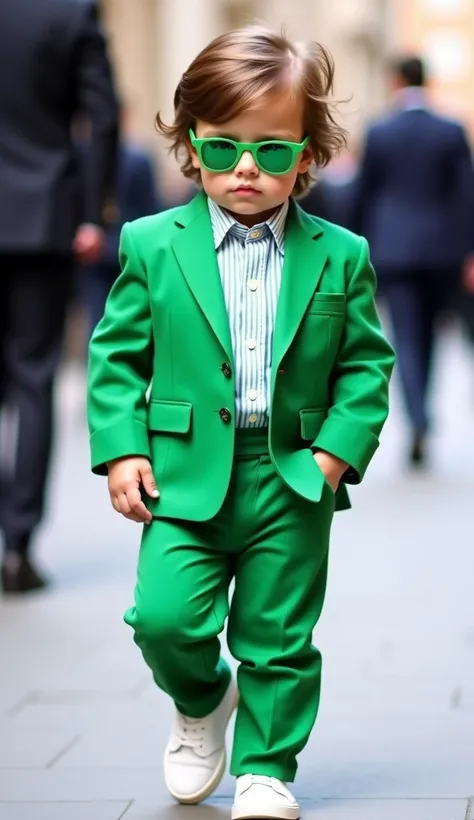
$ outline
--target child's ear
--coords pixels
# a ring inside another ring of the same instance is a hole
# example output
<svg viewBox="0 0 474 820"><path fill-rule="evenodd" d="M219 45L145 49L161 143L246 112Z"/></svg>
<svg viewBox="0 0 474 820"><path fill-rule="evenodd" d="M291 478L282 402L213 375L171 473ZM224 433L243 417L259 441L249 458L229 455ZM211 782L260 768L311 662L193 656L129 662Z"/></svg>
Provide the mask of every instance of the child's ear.
<svg viewBox="0 0 474 820"><path fill-rule="evenodd" d="M300 161L298 167L298 174L302 174L306 173L309 169L311 165L314 160L314 155L312 149L309 144L303 151L301 155Z"/></svg>
<svg viewBox="0 0 474 820"><path fill-rule="evenodd" d="M194 168L200 170L201 166L200 165L199 158L195 148L193 147L189 138L189 136L186 140L186 146L189 153L192 164Z"/></svg>

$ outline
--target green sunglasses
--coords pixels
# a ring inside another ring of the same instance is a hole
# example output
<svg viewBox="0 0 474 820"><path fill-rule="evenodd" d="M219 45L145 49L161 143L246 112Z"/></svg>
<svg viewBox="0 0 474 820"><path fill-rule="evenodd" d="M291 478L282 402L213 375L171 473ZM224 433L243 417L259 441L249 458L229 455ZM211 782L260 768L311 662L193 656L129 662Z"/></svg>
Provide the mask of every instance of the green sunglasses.
<svg viewBox="0 0 474 820"><path fill-rule="evenodd" d="M288 173L296 164L298 156L308 144L309 136L300 143L291 142L280 140L271 140L253 143L238 142L228 138L212 137L198 139L191 128L189 134L191 143L196 150L202 166L207 170L215 173L231 171L236 167L245 152L250 152L258 168L267 174L276 175Z"/></svg>

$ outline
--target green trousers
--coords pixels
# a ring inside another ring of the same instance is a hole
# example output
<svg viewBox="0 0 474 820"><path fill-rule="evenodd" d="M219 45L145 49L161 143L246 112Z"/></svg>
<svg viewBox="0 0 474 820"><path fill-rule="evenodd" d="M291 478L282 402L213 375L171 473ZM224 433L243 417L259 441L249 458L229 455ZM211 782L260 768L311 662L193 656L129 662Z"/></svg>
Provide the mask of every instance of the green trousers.
<svg viewBox="0 0 474 820"><path fill-rule="evenodd" d="M229 667L221 657L219 637L227 623L227 639L230 652L239 663L238 674L240 702L236 720L231 771L236 776L248 773L272 776L291 783L295 778L298 754L305 746L317 717L321 677L321 656L312 644L312 633L322 609L326 585L329 537L336 499L328 484L318 505L299 497L279 478L269 457L265 437L255 431L237 436L236 455L230 487L222 509L214 519L200 523L158 518L145 528L140 550L134 606L125 615L157 685L173 699L179 711L190 717L203 717L215 709L225 693L230 677ZM229 588L235 578L234 595L229 603Z"/></svg>

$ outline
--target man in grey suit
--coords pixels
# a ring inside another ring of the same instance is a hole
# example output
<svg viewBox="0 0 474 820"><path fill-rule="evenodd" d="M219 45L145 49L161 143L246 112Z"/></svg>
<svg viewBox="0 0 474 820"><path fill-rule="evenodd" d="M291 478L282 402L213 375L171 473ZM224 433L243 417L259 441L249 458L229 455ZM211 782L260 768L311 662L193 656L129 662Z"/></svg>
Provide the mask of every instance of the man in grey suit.
<svg viewBox="0 0 474 820"><path fill-rule="evenodd" d="M31 539L42 518L53 431L53 394L54 378L60 358L67 305L74 278L75 260L95 261L103 247L103 229L108 213L113 211L118 120L116 99L104 38L99 24L97 3L90 0L17 0L0 6L0 409L8 408L15 422L0 450L10 455L0 463L0 527L5 545L1 576L4 593L19 593L42 587L45 583L29 559ZM86 114L92 126L85 177L80 179L72 133L75 117ZM85 185L85 205L81 196Z"/></svg>

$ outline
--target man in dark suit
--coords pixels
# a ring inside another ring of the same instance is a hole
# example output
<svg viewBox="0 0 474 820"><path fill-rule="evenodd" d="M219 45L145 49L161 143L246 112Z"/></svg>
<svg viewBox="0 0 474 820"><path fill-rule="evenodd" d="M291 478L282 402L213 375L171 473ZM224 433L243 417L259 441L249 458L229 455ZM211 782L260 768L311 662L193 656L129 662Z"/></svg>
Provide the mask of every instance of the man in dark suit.
<svg viewBox="0 0 474 820"><path fill-rule="evenodd" d="M117 194L117 210L116 217L110 225L107 232L103 251L98 261L94 264L82 266L78 272L78 289L86 310L90 334L102 317L109 291L119 273L119 245L121 229L124 223L155 213L163 209L163 205L156 184L152 161L144 149L132 143L125 134L120 141L118 155Z"/></svg>
<svg viewBox="0 0 474 820"><path fill-rule="evenodd" d="M473 170L469 146L462 126L430 111L425 94L425 69L419 57L398 62L395 68L396 110L373 125L369 131L355 191L353 229L369 238L373 263L378 273L381 297L385 300L392 323L402 384L412 430L410 460L412 464L423 465L426 455L426 436L430 422L427 407L427 398L436 322L441 313L451 305L458 288L464 259L470 249L473 217Z"/></svg>
<svg viewBox="0 0 474 820"><path fill-rule="evenodd" d="M25 592L45 585L28 557L32 536L42 518L53 429L52 411L54 378L60 358L67 305L74 277L75 258L93 261L102 250L104 219L113 207L117 129L117 106L106 49L98 18L97 4L91 0L16 0L0 5L0 409L8 408L12 424L3 427L0 499L0 525L5 547L1 576L4 593ZM75 116L86 113L93 125L84 180L80 180L71 132ZM84 217L79 219L80 191L86 189Z"/></svg>

